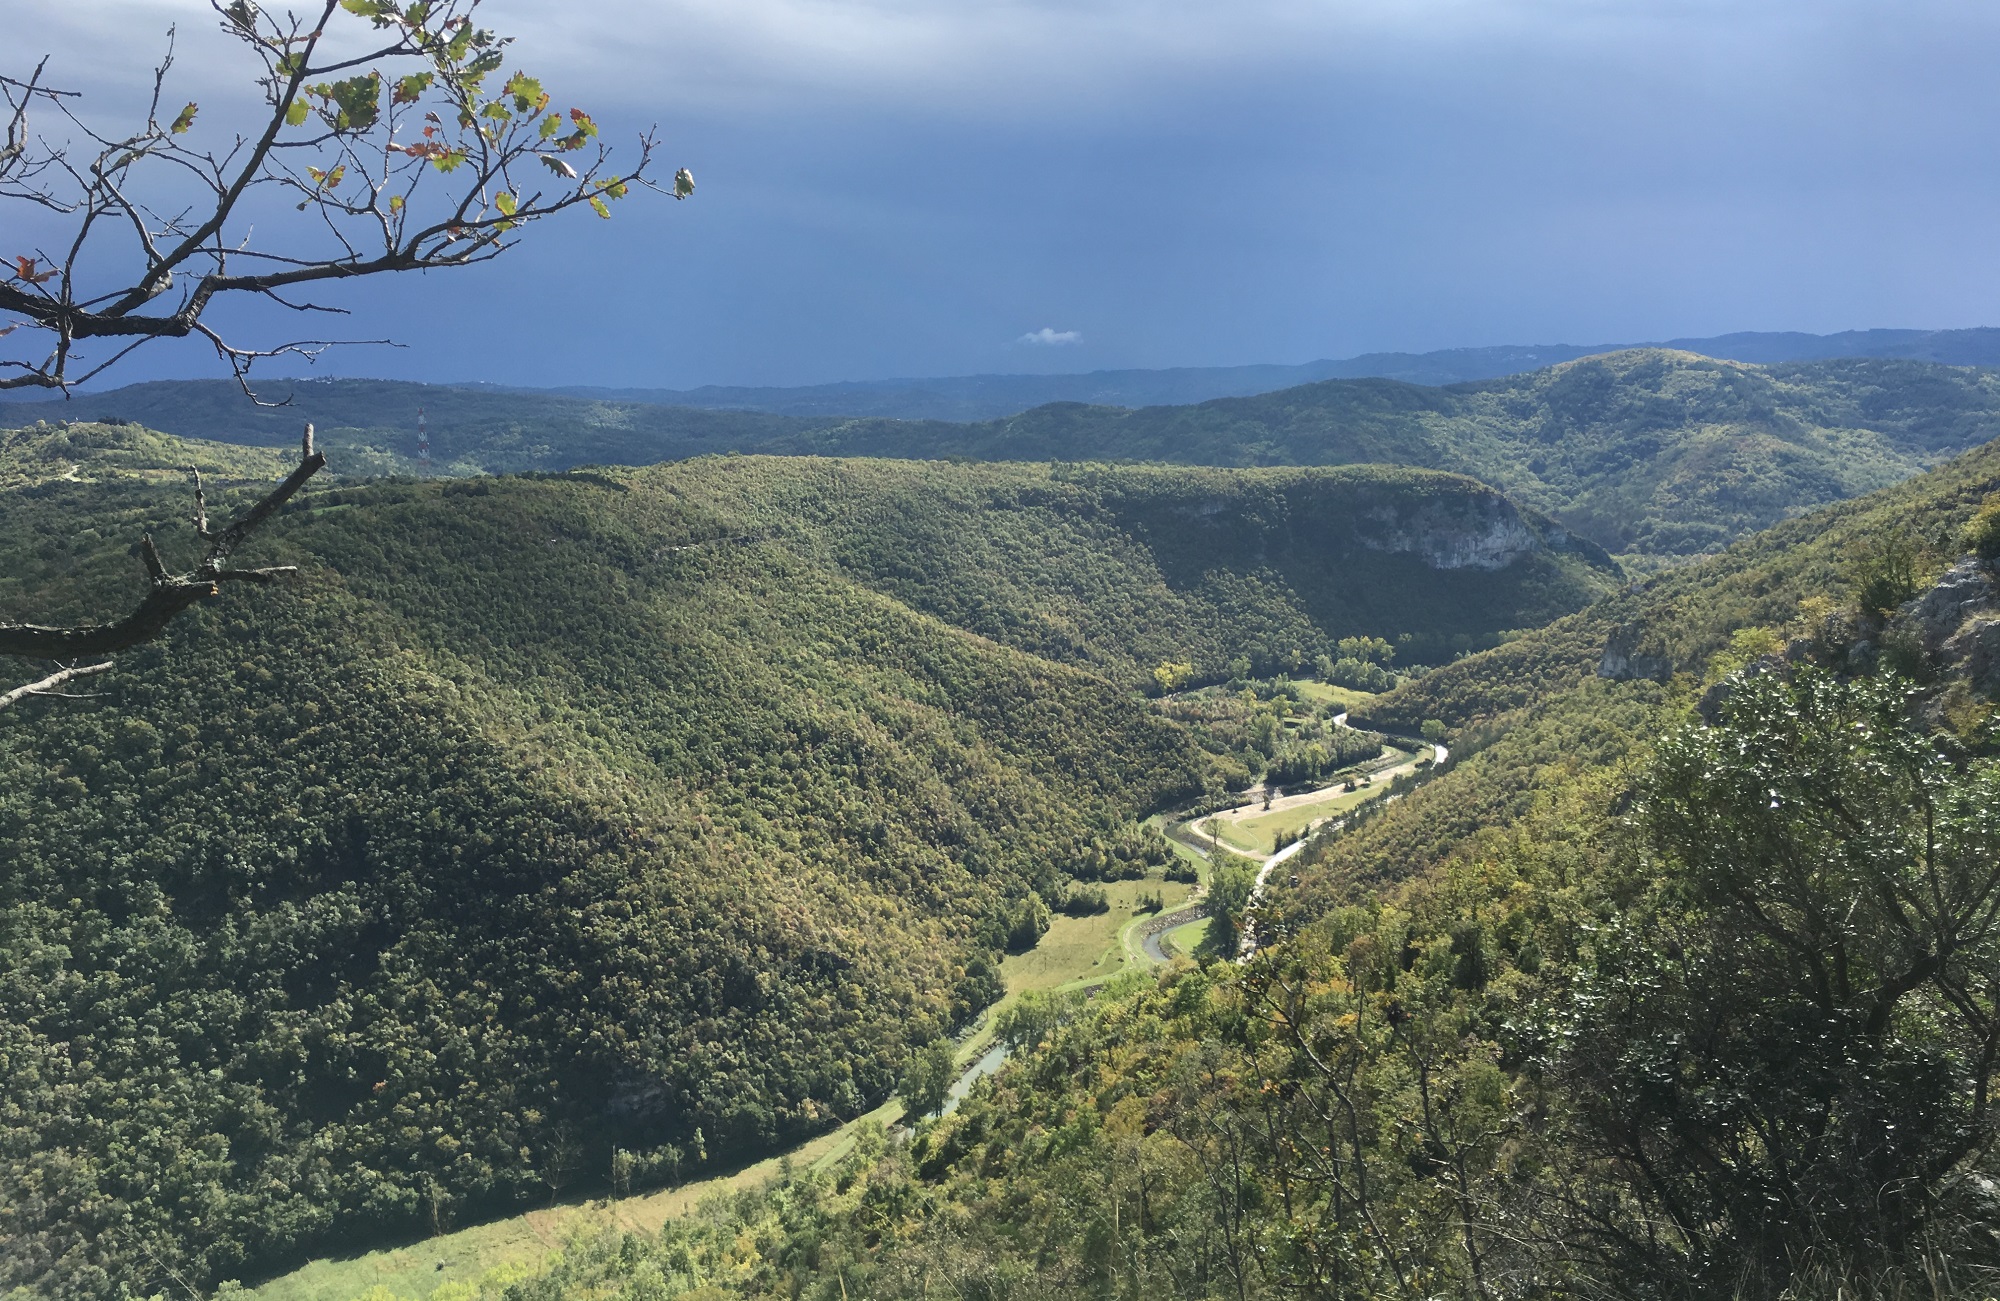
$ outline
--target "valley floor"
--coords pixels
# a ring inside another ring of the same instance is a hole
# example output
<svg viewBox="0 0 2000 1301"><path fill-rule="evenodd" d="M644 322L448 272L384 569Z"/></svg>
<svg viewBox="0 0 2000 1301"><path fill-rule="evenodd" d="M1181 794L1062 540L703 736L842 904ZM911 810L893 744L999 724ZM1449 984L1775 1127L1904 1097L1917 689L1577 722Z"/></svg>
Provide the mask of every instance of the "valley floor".
<svg viewBox="0 0 2000 1301"><path fill-rule="evenodd" d="M779 1178L787 1166L832 1164L849 1150L862 1126L895 1124L905 1117L902 1103L892 1100L797 1148L730 1172L637 1196L554 1205L406 1245L346 1258L323 1258L249 1291L256 1301L450 1301L473 1294L475 1284L532 1275L570 1239L614 1229L653 1233L662 1222L688 1214L714 1194L759 1188ZM961 1098L973 1079L1000 1066L993 1028L1003 1013L1024 993L1095 987L1126 971L1150 966L1199 951L1208 922L1202 917L1151 935L1143 934L1148 922L1186 908L1205 888L1151 878L1105 884L1108 911L1087 917L1056 915L1035 948L1006 957L1001 972L1008 992L958 1045L955 1061L962 1075L952 1094ZM1418 770L1426 756L1394 747L1358 770L1373 782L1350 793L1339 779L1322 788L1276 799L1267 813L1259 800L1216 815L1223 845L1249 852L1260 864L1259 882L1304 841L1274 851L1271 836L1323 824L1386 792L1392 778ZM1204 840L1207 818L1175 825L1170 843L1206 877L1206 863L1189 843ZM1141 895L1158 893L1162 912L1136 912Z"/></svg>
<svg viewBox="0 0 2000 1301"><path fill-rule="evenodd" d="M779 1178L786 1166L829 1164L848 1152L861 1126L897 1124L905 1116L901 1102L894 1099L790 1151L727 1173L638 1196L554 1205L414 1243L353 1257L321 1259L242 1294L263 1301L414 1301L432 1297L446 1301L483 1279L497 1281L534 1272L570 1238L616 1229L654 1233L664 1221L687 1214L714 1194L761 1187ZM1123 972L1158 962L1137 933L1155 914L1134 912L1141 894L1159 893L1167 912L1183 907L1199 888L1153 878L1105 884L1109 911L1086 917L1055 916L1036 948L1005 958L1001 969L1008 994L985 1013L958 1047L954 1060L963 1074L953 1093L960 1097L973 1076L995 1069L993 1025L1022 993L1096 986Z"/></svg>
<svg viewBox="0 0 2000 1301"><path fill-rule="evenodd" d="M1282 838L1319 825L1379 795L1374 783L1382 784L1416 770L1421 760L1415 752L1390 747L1378 758L1351 770L1354 776L1371 782L1346 791L1342 773L1322 787L1272 798L1267 806L1261 799L1213 815L1222 842L1231 849L1260 858L1279 851ZM1207 818L1189 830L1197 835L1206 829Z"/></svg>

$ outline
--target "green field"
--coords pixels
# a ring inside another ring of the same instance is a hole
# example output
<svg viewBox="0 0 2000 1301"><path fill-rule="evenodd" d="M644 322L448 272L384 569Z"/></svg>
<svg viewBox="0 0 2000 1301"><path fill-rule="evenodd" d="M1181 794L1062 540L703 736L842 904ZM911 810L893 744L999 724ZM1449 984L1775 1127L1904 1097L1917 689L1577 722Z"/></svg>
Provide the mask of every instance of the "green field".
<svg viewBox="0 0 2000 1301"><path fill-rule="evenodd" d="M1211 919L1203 918L1168 930L1161 938L1161 949L1171 956L1179 955L1194 956L1206 942L1212 925Z"/></svg>
<svg viewBox="0 0 2000 1301"><path fill-rule="evenodd" d="M988 1019L992 1021L1011 999L1027 991L1044 991L1079 983L1094 983L1117 975L1134 959L1120 940L1120 933L1134 917L1133 908L1141 893L1159 892L1169 912L1187 899L1189 886L1152 879L1108 883L1103 886L1111 908L1105 913L1084 917L1057 915L1036 947L1024 953L1010 956L1001 964L1008 997L995 1006Z"/></svg>
<svg viewBox="0 0 2000 1301"><path fill-rule="evenodd" d="M1364 709L1379 697L1374 693L1357 690L1317 681L1295 679L1292 684L1304 699L1317 703L1331 703L1348 710Z"/></svg>
<svg viewBox="0 0 2000 1301"><path fill-rule="evenodd" d="M1381 757L1354 771L1374 778L1374 785L1364 785L1351 792L1343 789L1342 780L1335 780L1299 803L1262 812L1254 804L1198 820L1190 825L1190 833L1207 840L1210 820L1215 821L1222 844L1261 858L1277 851L1277 839L1330 816L1337 816L1385 792L1389 775L1410 762L1412 753L1389 746Z"/></svg>
<svg viewBox="0 0 2000 1301"><path fill-rule="evenodd" d="M1337 783L1324 789L1325 798L1223 824L1223 841L1241 844L1253 852L1266 855L1276 851L1276 839L1329 816L1336 816L1381 794L1386 788L1386 781L1378 781L1374 786L1361 786L1353 792L1346 791Z"/></svg>
<svg viewBox="0 0 2000 1301"><path fill-rule="evenodd" d="M1243 831L1240 824L1231 821L1221 814L1210 818L1204 818L1190 824L1189 831L1205 844L1210 843L1212 838L1219 839L1222 846L1242 853L1259 854L1271 852L1267 847L1260 849L1255 842L1254 836Z"/></svg>

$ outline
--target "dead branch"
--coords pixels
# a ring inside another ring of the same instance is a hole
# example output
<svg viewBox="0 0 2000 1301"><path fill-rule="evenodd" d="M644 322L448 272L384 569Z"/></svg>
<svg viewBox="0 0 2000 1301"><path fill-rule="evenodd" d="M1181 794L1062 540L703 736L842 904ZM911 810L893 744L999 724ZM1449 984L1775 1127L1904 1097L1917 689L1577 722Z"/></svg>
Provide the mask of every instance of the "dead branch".
<svg viewBox="0 0 2000 1301"><path fill-rule="evenodd" d="M0 655L63 661L115 653L157 638L179 614L203 599L216 595L224 582L268 583L297 572L293 566L246 569L229 568L226 563L234 551L326 465L325 455L314 447L312 425L305 425L300 465L281 483L233 521L212 533L206 526L206 499L196 472L196 533L209 546L203 560L191 571L179 575L169 571L150 534L141 539L141 553L150 581L149 589L134 611L113 623L60 626L0 623ZM25 695L44 694L51 678L7 694L0 706ZM96 673L109 664L89 669Z"/></svg>
<svg viewBox="0 0 2000 1301"><path fill-rule="evenodd" d="M0 709L4 709L22 699L34 696L55 696L59 698L77 698L58 692L59 688L76 679L105 672L113 667L111 660L100 663L67 667L37 681L0 693Z"/></svg>

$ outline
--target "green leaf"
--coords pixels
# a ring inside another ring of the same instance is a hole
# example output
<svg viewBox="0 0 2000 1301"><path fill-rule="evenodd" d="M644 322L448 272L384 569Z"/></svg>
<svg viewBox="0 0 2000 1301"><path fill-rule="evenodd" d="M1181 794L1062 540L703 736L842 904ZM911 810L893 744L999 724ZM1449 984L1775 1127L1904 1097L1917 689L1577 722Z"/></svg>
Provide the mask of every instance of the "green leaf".
<svg viewBox="0 0 2000 1301"><path fill-rule="evenodd" d="M433 83L434 73L425 72L399 78L392 96L392 102L397 104L417 102L426 89Z"/></svg>
<svg viewBox="0 0 2000 1301"><path fill-rule="evenodd" d="M518 208L518 200L512 193L503 191L497 194L494 199L495 206L504 216L511 217L515 214Z"/></svg>
<svg viewBox="0 0 2000 1301"><path fill-rule="evenodd" d="M555 115L551 115L543 118L539 130L539 135L542 140L548 140L555 136L561 128L561 118Z"/></svg>
<svg viewBox="0 0 2000 1301"><path fill-rule="evenodd" d="M588 201L593 210L603 219L610 219L611 215L610 210L601 197L592 194Z"/></svg>
<svg viewBox="0 0 2000 1301"><path fill-rule="evenodd" d="M326 90L327 95L338 107L336 129L360 131L372 127L379 120L381 83L378 73L332 83Z"/></svg>
<svg viewBox="0 0 2000 1301"><path fill-rule="evenodd" d="M308 105L304 99L294 99L285 112L285 120L288 125L297 126L305 123L308 113Z"/></svg>
<svg viewBox="0 0 2000 1301"><path fill-rule="evenodd" d="M523 73L516 73L505 85L504 92L513 97L516 111L524 114L537 111L546 104L548 98L539 81Z"/></svg>
<svg viewBox="0 0 2000 1301"><path fill-rule="evenodd" d="M189 101L174 120L170 128L171 133L177 135L187 133L194 121L198 112L198 104Z"/></svg>

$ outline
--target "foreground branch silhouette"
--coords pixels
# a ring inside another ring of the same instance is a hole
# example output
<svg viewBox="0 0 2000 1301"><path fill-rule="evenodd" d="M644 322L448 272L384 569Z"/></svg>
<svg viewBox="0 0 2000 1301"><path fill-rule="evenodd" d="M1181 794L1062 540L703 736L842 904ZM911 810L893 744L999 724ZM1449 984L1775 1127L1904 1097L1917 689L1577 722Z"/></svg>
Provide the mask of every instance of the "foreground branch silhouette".
<svg viewBox="0 0 2000 1301"><path fill-rule="evenodd" d="M157 638L177 616L199 601L217 595L223 582L269 583L297 572L295 565L236 570L227 564L234 551L326 465L325 455L314 447L313 425L304 427L300 464L281 483L232 522L212 532L208 527L205 494L198 470L189 467L195 486L195 524L197 536L209 546L204 558L190 573L170 573L150 533L141 539L141 552L151 580L148 592L132 612L112 623L59 626L0 623L0 655L61 661L110 655ZM58 694L58 688L77 678L100 673L112 667L111 660L88 665L70 664L38 681L0 695L0 710L25 698Z"/></svg>
<svg viewBox="0 0 2000 1301"><path fill-rule="evenodd" d="M175 50L171 28L142 124L107 130L82 116L80 95L51 84L50 57L0 77L0 212L14 214L0 259L0 388L71 392L153 340L204 339L253 402L250 372L259 360L288 355L311 358L341 339L227 339L206 316L218 298L259 299L298 313L346 315L346 308L300 296L354 278L482 264L511 248L525 225L574 207L608 218L611 204L639 186L689 198L694 178L683 168L662 188L647 180L655 137L641 134L630 171L614 175L595 120L580 107L560 107L533 75L504 69L511 41L474 23L481 0L310 0L295 9L240 0L209 0L224 35L246 55L264 102L241 127L212 130L195 101L176 109L166 93ZM307 424L302 462L284 482L227 528L209 532L199 474L194 472L198 534L210 549L194 571L171 574L150 536L140 544L152 585L135 610L116 622L65 627L0 623L0 655L54 661L61 667L35 682L0 694L0 709L104 671L110 663L83 663L157 638L180 613L230 582L271 583L291 568L230 569L229 555L325 465ZM304 216L272 221L275 199Z"/></svg>

